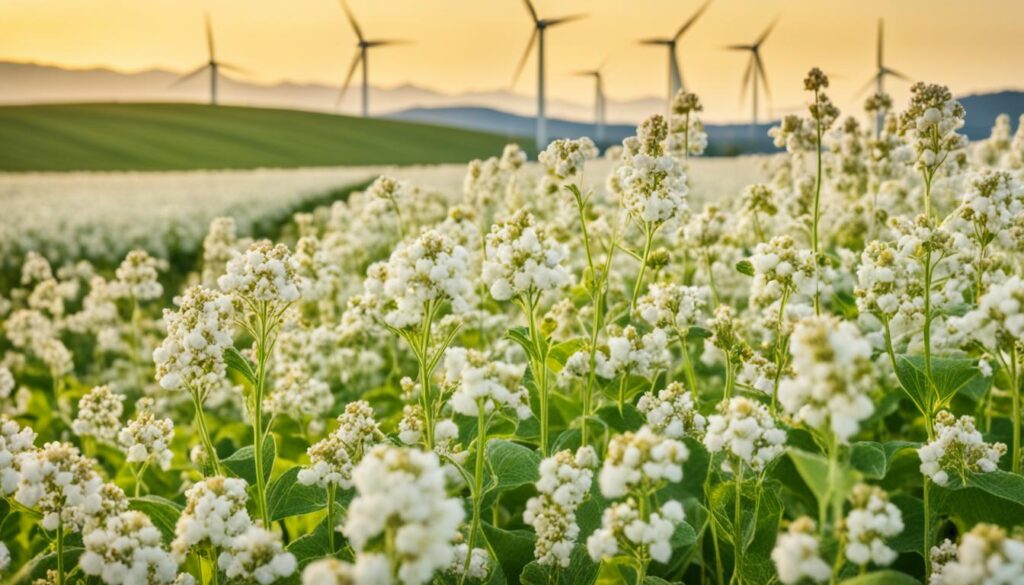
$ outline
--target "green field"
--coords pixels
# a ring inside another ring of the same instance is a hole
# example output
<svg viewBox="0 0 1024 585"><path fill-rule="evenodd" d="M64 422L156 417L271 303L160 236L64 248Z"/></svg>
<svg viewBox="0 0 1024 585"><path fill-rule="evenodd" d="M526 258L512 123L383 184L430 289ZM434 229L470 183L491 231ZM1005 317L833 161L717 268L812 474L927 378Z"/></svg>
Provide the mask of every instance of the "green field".
<svg viewBox="0 0 1024 585"><path fill-rule="evenodd" d="M474 158L500 154L508 138L494 134L380 119L368 119L290 110L190 104L67 104L0 107L0 171L155 170L317 166L464 162Z"/></svg>

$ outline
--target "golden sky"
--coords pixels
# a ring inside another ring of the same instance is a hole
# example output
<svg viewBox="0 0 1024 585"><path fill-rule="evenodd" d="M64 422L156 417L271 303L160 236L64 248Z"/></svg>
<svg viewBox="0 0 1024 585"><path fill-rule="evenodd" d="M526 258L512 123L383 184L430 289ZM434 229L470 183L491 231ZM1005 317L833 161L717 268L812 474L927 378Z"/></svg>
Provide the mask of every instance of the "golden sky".
<svg viewBox="0 0 1024 585"><path fill-rule="evenodd" d="M751 42L776 15L780 23L762 49L777 114L804 102L801 80L808 67L818 65L833 77L832 98L843 108L861 104L853 95L873 72L876 19L886 18L886 64L914 78L949 84L956 94L1024 86L1023 0L714 0L705 15L682 40L679 52L686 84L704 99L708 120L746 119L750 108L737 103L746 55L721 50L722 45ZM0 59L80 67L103 66L130 71L158 67L185 72L206 59L201 19L207 10L214 21L219 58L254 72L253 80L340 83L352 55L355 39L336 0L1 0L0 5ZM407 82L447 92L505 89L532 29L520 0L349 0L368 37L410 39L415 45L380 49L372 53L371 84L389 86ZM570 73L595 66L606 59L606 90L612 100L664 95L667 82L665 50L636 45L638 38L670 35L703 0L535 0L541 17L586 13L587 19L548 31L549 96L588 104L592 96L591 83ZM532 58L515 91L534 93L535 66ZM900 104L906 99L906 84L892 80L889 86Z"/></svg>

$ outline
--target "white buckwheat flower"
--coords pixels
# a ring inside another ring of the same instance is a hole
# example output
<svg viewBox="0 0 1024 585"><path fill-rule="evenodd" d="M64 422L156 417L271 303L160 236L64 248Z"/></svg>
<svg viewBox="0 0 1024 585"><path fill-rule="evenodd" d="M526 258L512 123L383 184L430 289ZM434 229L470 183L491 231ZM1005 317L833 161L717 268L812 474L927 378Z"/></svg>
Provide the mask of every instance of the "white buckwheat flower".
<svg viewBox="0 0 1024 585"><path fill-rule="evenodd" d="M36 433L30 426L20 427L18 423L4 415L0 415L0 495L9 495L18 487L19 477L17 462L19 455L33 450Z"/></svg>
<svg viewBox="0 0 1024 585"><path fill-rule="evenodd" d="M962 105L954 99L948 88L944 86L918 82L911 87L912 96L909 108L900 115L900 133L908 137L917 154L917 167L929 173L933 173L953 151L963 148L967 145L967 137L956 133L964 124L965 111Z"/></svg>
<svg viewBox="0 0 1024 585"><path fill-rule="evenodd" d="M474 548L470 554L468 544L462 543L453 546L453 559L447 570L448 573L457 577L464 575L469 580L482 581L490 574L490 557L488 551L482 548ZM466 565L466 559L468 553L470 556L468 569Z"/></svg>
<svg viewBox="0 0 1024 585"><path fill-rule="evenodd" d="M138 301L152 300L160 297L163 293L163 288L158 279L158 270L159 262L143 250L132 250L116 270L116 276L120 285L124 287L132 297Z"/></svg>
<svg viewBox="0 0 1024 585"><path fill-rule="evenodd" d="M79 561L79 565L84 573L98 577L107 585L166 584L174 582L177 576L178 563L162 546L160 532L146 515L137 511L126 511L109 518L102 524L94 528L83 537L85 549Z"/></svg>
<svg viewBox="0 0 1024 585"><path fill-rule="evenodd" d="M675 329L684 332L691 327L703 324L706 318L706 311L708 292L707 287L687 286L671 283L655 284L650 285L647 293L639 298L637 304L637 314L653 327Z"/></svg>
<svg viewBox="0 0 1024 585"><path fill-rule="evenodd" d="M672 220L680 220L688 210L686 199L687 192L686 177L679 160L665 149L668 136L668 125L663 116L654 114L638 127L636 138L624 142L625 150L622 164L615 170L618 187L621 191L622 203L629 214L638 221L647 224L659 225Z"/></svg>
<svg viewBox="0 0 1024 585"><path fill-rule="evenodd" d="M963 415L959 420L952 414L944 410L936 415L934 428L936 439L918 448L918 454L921 461L920 472L942 487L949 482L951 472L961 479L966 479L967 473L988 473L996 470L998 461L1008 448L1002 443L985 443L981 433L976 429L974 417Z"/></svg>
<svg viewBox="0 0 1024 585"><path fill-rule="evenodd" d="M656 433L672 439L680 439L686 436L701 438L704 433L706 425L706 419L698 410L691 393L679 382L673 382L657 393L650 391L641 396L637 404L638 410L646 416L647 425Z"/></svg>
<svg viewBox="0 0 1024 585"><path fill-rule="evenodd" d="M659 371L667 367L671 359L671 354L668 349L668 335L664 329L655 329L648 333L642 335L631 325L624 328L621 334L609 337L607 343L609 351L608 361L612 370L618 373L630 373L646 378L651 378Z"/></svg>
<svg viewBox="0 0 1024 585"><path fill-rule="evenodd" d="M979 300L977 307L967 312L963 317L953 320L953 326L992 351L1003 348L1009 348L1024 341L1024 280L1015 275L1000 284L992 285L989 289Z"/></svg>
<svg viewBox="0 0 1024 585"><path fill-rule="evenodd" d="M428 230L414 240L400 243L386 262L379 262L369 267L364 285L366 293L370 298L377 300L377 306L385 323L399 329L420 325L424 316L425 304L450 301L453 313L460 314L471 310L475 302L473 286L470 275L471 260L469 252L440 231Z"/></svg>
<svg viewBox="0 0 1024 585"><path fill-rule="evenodd" d="M335 402L329 384L311 375L307 364L300 362L293 362L286 365L283 374L276 377L274 385L264 402L267 411L276 414L284 414L296 421L302 422L311 417L315 417L331 410Z"/></svg>
<svg viewBox="0 0 1024 585"><path fill-rule="evenodd" d="M392 543L390 563L400 582L407 585L422 585L430 581L435 572L450 565L454 557L453 543L465 514L461 499L447 496L445 473L436 454L412 449L380 445L374 448L354 470L352 479L358 494L350 505L343 532L357 553L357 566L360 557L375 552L371 544L381 540Z"/></svg>
<svg viewBox="0 0 1024 585"><path fill-rule="evenodd" d="M535 485L538 495L529 499L523 517L525 523L532 525L537 535L534 555L540 565L569 567L572 549L579 535L579 527L576 520L576 510L590 491L593 475L592 467L597 463L596 455L591 447L587 446L579 449L575 455L569 450L563 450L541 461L538 480Z"/></svg>
<svg viewBox="0 0 1024 585"><path fill-rule="evenodd" d="M12 395L16 386L16 381L12 372L7 366L0 365L0 400L8 398Z"/></svg>
<svg viewBox="0 0 1024 585"><path fill-rule="evenodd" d="M454 385L455 389L450 398L450 404L456 413L476 417L481 404L487 414L503 408L513 409L519 419L525 419L531 416L529 396L525 387L520 384L525 370L525 365L518 365L489 359L480 352L459 347L446 349L444 360L445 382Z"/></svg>
<svg viewBox="0 0 1024 585"><path fill-rule="evenodd" d="M645 426L635 432L629 432L614 436L609 444L599 478L599 482L602 495L609 498L621 498L634 489L646 494L666 482L679 482L683 476L682 464L689 458L689 451L682 442L660 436Z"/></svg>
<svg viewBox="0 0 1024 585"><path fill-rule="evenodd" d="M187 503L175 526L175 538L171 545L172 552L180 562L193 547L208 545L219 547L227 546L233 538L242 534L252 525L246 506L248 496L246 492L247 483L244 479L215 476L196 483L186 493Z"/></svg>
<svg viewBox="0 0 1024 585"><path fill-rule="evenodd" d="M636 499L630 498L623 502L614 504L604 510L601 527L588 538L587 546L590 556L595 562L616 556L623 550L636 550L645 547L650 558L661 563L667 563L671 557L672 549L670 541L677 526L685 520L685 514L681 504L674 500L667 501L658 509L650 513L646 520L642 519Z"/></svg>
<svg viewBox="0 0 1024 585"><path fill-rule="evenodd" d="M820 584L830 579L832 571L830 566L822 558L819 549L819 543L815 533L815 521L807 517L801 517L790 524L787 531L779 535L771 555L781 582L786 585L793 585L807 581Z"/></svg>
<svg viewBox="0 0 1024 585"><path fill-rule="evenodd" d="M178 311L164 310L164 316L168 335L152 354L156 367L156 377L161 387L167 390L185 389L202 394L221 383L226 373L224 358L225 350L232 345L231 324L234 312L230 297L206 288L195 286L187 289L178 301Z"/></svg>
<svg viewBox="0 0 1024 585"><path fill-rule="evenodd" d="M352 486L351 482L353 469L378 440L381 434L372 409L366 401L357 401L348 404L343 414L338 417L338 427L328 436L308 448L307 452L311 461L310 466L301 470L298 475L299 482L305 485L318 485L322 487L340 486L347 489Z"/></svg>
<svg viewBox="0 0 1024 585"><path fill-rule="evenodd" d="M880 488L859 483L854 489L850 498L852 507L843 524L846 532L847 542L845 553L846 557L851 563L861 566L872 563L878 566L888 566L897 558L897 553L886 545L885 540L899 535L905 529L900 509L890 502L888 494Z"/></svg>
<svg viewBox="0 0 1024 585"><path fill-rule="evenodd" d="M101 492L103 481L95 471L96 461L81 455L76 447L67 443L51 442L38 449L23 452L18 455L19 483L14 495L15 500L26 507L36 509L43 514L41 526L48 530L56 530L59 523L63 523L64 529L72 532L81 530L91 516L101 511L103 507Z"/></svg>
<svg viewBox="0 0 1024 585"><path fill-rule="evenodd" d="M173 455L170 447L174 434L174 425L170 418L159 419L152 412L154 405L152 399L144 398L137 403L135 417L118 434L118 440L126 455L126 461L130 463L143 464L155 463L163 470L169 469Z"/></svg>
<svg viewBox="0 0 1024 585"><path fill-rule="evenodd" d="M871 357L872 347L853 323L838 320L833 317L806 317L795 326L790 347L795 375L782 381L779 386L778 398L781 405L795 419L818 431L832 433L841 442L846 443L859 431L860 423L874 413L874 405L868 394L874 385Z"/></svg>
<svg viewBox="0 0 1024 585"><path fill-rule="evenodd" d="M255 302L288 303L298 300L300 293L290 253L286 245L280 244L275 245L265 239L254 243L244 252L236 252L226 266L226 273L218 278L218 284L221 290Z"/></svg>
<svg viewBox="0 0 1024 585"><path fill-rule="evenodd" d="M295 556L291 553L284 551L279 534L267 530L259 526L252 525L243 533L230 539L228 546L218 557L218 567L230 579L263 585L268 585L280 579L290 576L296 571L297 563Z"/></svg>
<svg viewBox="0 0 1024 585"><path fill-rule="evenodd" d="M560 179L570 178L582 172L585 161L595 159L599 151L591 139L584 137L577 140L565 139L558 139L552 142L545 150L538 154L538 160L551 174Z"/></svg>
<svg viewBox="0 0 1024 585"><path fill-rule="evenodd" d="M91 436L100 441L109 443L113 442L121 425L121 418L125 396L112 391L108 385L95 386L88 394L81 398L78 404L78 413L72 424L73 431L80 437Z"/></svg>
<svg viewBox="0 0 1024 585"><path fill-rule="evenodd" d="M718 413L708 417L707 431L704 438L704 444L710 453L724 452L729 458L723 462L723 470L735 472L731 460L747 466L755 472L760 472L783 452L786 439L786 432L777 426L765 405L745 397L735 397L718 404Z"/></svg>
<svg viewBox="0 0 1024 585"><path fill-rule="evenodd" d="M501 301L524 295L531 295L562 288L570 283L571 276L564 263L568 253L567 248L557 242L537 223L532 214L521 208L509 219L493 226L486 238L486 260L483 265L482 279L495 299Z"/></svg>
<svg viewBox="0 0 1024 585"><path fill-rule="evenodd" d="M980 523L961 536L959 545L954 545L947 539L940 547L933 547L931 553L932 573L929 585L956 585L979 584L989 585L1016 584L1024 573L1024 541L1008 535L1004 529L995 525Z"/></svg>

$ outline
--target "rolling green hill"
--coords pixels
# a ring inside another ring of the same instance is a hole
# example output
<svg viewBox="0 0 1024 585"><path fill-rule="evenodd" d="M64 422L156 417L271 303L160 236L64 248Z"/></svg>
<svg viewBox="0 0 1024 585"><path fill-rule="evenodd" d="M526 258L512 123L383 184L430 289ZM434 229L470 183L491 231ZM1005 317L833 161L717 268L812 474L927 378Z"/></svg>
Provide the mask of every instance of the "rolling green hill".
<svg viewBox="0 0 1024 585"><path fill-rule="evenodd" d="M508 139L501 135L414 123L377 119L366 119L291 110L188 104L67 104L0 107L0 171L163 170L464 162L474 158L499 154Z"/></svg>

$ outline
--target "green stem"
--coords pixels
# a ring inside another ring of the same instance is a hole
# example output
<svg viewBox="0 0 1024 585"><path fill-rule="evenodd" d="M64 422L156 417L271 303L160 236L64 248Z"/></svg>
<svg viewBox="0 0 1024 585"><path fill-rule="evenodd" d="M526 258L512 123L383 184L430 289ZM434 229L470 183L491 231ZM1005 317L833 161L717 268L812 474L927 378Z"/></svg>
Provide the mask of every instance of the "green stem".
<svg viewBox="0 0 1024 585"><path fill-rule="evenodd" d="M925 560L925 583L929 583L931 573L930 552L932 544L931 537L931 521L929 479L926 475L923 479L923 504L924 518L923 549L922 553Z"/></svg>
<svg viewBox="0 0 1024 585"><path fill-rule="evenodd" d="M724 399L729 399L732 397L734 385L734 369L732 361L732 357L729 352L725 352L725 378Z"/></svg>
<svg viewBox="0 0 1024 585"><path fill-rule="evenodd" d="M191 392L195 409L195 419L199 432L201 441L214 475L222 475L222 472L218 456L213 444L205 418L202 401L197 391L193 390Z"/></svg>
<svg viewBox="0 0 1024 585"><path fill-rule="evenodd" d="M525 306L527 314L530 334L532 339L537 357L533 362L533 370L537 387L540 406L540 445L542 457L547 457L548 453L549 425L549 413L547 380L548 372L546 361L546 355L542 335L537 325L536 312L536 304L533 291L527 291Z"/></svg>
<svg viewBox="0 0 1024 585"><path fill-rule="evenodd" d="M711 508L711 493L710 495L712 471L710 463L705 479L704 486L704 498L708 508L708 520L711 533L715 559L716 575L718 585L723 585L724 581L724 573L723 562L721 556L720 543L718 535L716 516Z"/></svg>
<svg viewBox="0 0 1024 585"><path fill-rule="evenodd" d="M1018 353L1015 342L1012 342L1011 347L1010 363L1011 375L1011 386L1010 390L1012 405L1012 415L1013 429L1012 436L1013 440L1012 453L1011 451L1012 460L1011 464L1012 472L1016 474L1020 473L1021 461L1021 406L1020 383L1020 374L1018 364Z"/></svg>
<svg viewBox="0 0 1024 585"><path fill-rule="evenodd" d="M705 246L702 250L702 254L708 275L709 282L709 286L711 290L713 304L717 307L719 304L719 296L713 271L713 264L709 249Z"/></svg>
<svg viewBox="0 0 1024 585"><path fill-rule="evenodd" d="M737 462L735 469L735 491L733 537L734 559L734 568L731 583L742 583L741 570L742 565L743 543L742 508L742 491L743 471L742 462Z"/></svg>
<svg viewBox="0 0 1024 585"><path fill-rule="evenodd" d="M816 315L820 315L819 272L819 230L820 208L820 198L822 179L822 136L823 130L820 118L820 107L816 107L819 115L816 126L817 139L816 144L817 168L817 174L813 207L812 232L812 251L815 270L815 288L813 302ZM815 100L816 106L820 106L819 97L819 92L815 89Z"/></svg>
<svg viewBox="0 0 1024 585"><path fill-rule="evenodd" d="M434 309L432 302L427 302L424 312L424 320L421 326L418 352L419 368L419 379L421 391L421 406L424 412L425 428L424 436L427 450L432 451L435 445L434 430L434 407L432 398L430 365L431 360L430 351L432 320Z"/></svg>
<svg viewBox="0 0 1024 585"><path fill-rule="evenodd" d="M335 543L335 536L336 528L335 523L336 497L337 485L333 483L328 485L327 494L328 499L327 504L328 541L328 556L332 556L336 550Z"/></svg>
<svg viewBox="0 0 1024 585"><path fill-rule="evenodd" d="M631 310L635 310L637 301L645 274L649 257L653 243L654 238L657 228L648 223L644 223L645 242L642 255L640 260L641 264L636 281L634 285L630 306Z"/></svg>
<svg viewBox="0 0 1024 585"><path fill-rule="evenodd" d="M477 536L481 529L481 512L484 466L486 445L487 417L482 402L478 401L478 410L477 449L474 473L474 488L472 494L473 513L468 543L468 548L463 573L460 579L460 585L464 582L469 572L473 551L476 546Z"/></svg>
<svg viewBox="0 0 1024 585"><path fill-rule="evenodd" d="M257 363L256 382L254 390L253 418L252 422L253 430L253 444L256 487L257 510L264 527L269 529L271 525L266 500L266 480L263 469L263 445L265 438L265 433L263 425L263 401L266 385L267 365L269 354L270 330L273 326L269 322L271 309L267 302L261 302L259 311L257 329L258 334L256 350L257 354Z"/></svg>
<svg viewBox="0 0 1024 585"><path fill-rule="evenodd" d="M63 511L59 511L56 539L57 573L57 585L64 585L65 581L64 543L64 525L62 517Z"/></svg>

